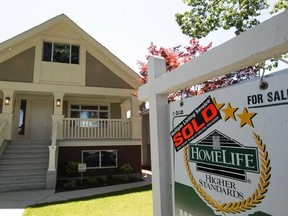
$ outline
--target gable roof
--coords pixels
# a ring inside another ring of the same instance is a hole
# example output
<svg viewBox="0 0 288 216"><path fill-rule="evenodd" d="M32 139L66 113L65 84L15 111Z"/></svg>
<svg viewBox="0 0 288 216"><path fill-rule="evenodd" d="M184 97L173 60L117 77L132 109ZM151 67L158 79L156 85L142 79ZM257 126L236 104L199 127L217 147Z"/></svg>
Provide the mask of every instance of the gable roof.
<svg viewBox="0 0 288 216"><path fill-rule="evenodd" d="M86 46L88 52L89 52L93 55L102 63L114 73L125 81L134 88L137 89L141 86L137 81L139 75L118 58L106 48L97 41L87 33L69 18L65 14L61 14L57 16L16 36L1 43L0 44L0 55L7 52L9 50L14 46L39 35L50 36L46 34L49 30L51 32L57 33L61 36L61 31L69 31L69 39L76 40L83 40L90 46Z"/></svg>

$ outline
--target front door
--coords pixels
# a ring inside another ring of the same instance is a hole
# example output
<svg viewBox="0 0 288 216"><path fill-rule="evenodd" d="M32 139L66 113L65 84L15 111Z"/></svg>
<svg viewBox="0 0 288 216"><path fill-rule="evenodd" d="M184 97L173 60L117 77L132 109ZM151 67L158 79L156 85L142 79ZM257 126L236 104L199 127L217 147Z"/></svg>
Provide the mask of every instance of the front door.
<svg viewBox="0 0 288 216"><path fill-rule="evenodd" d="M16 99L16 113L18 110L17 116L17 120L15 130L15 138L23 140L51 140L52 120L51 118L53 105L51 97L26 97Z"/></svg>

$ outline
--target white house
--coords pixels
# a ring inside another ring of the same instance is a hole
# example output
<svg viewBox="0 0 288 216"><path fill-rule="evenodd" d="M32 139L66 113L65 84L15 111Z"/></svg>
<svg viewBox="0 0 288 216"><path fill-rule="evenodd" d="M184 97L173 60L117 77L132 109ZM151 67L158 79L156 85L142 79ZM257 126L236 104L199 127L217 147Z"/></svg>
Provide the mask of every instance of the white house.
<svg viewBox="0 0 288 216"><path fill-rule="evenodd" d="M0 191L45 188L55 188L56 178L65 177L65 167L68 161L72 160L81 163L86 163L88 170L92 170L100 175L107 174L111 175L120 173L119 167L126 163L132 163L135 173L141 173L141 146L142 142L141 127L141 118L139 114L139 101L133 94L138 89L137 74L98 42L84 31L65 15L61 14L35 27L0 44L0 186Z"/></svg>

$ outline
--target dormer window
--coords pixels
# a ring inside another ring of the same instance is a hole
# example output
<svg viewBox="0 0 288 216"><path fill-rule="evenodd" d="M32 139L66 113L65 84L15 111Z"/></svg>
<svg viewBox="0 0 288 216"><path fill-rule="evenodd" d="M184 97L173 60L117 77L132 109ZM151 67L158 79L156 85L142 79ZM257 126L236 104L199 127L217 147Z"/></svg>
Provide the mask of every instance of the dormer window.
<svg viewBox="0 0 288 216"><path fill-rule="evenodd" d="M43 57L42 59L43 61L52 62L76 64L79 64L79 46L75 45L61 43L45 42L43 44Z"/></svg>

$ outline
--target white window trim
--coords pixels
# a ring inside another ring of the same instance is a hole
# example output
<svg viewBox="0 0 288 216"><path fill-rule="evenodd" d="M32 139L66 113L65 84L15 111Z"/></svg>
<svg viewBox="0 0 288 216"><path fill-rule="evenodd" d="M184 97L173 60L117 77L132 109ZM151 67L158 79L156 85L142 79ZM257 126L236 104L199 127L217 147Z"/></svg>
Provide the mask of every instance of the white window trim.
<svg viewBox="0 0 288 216"><path fill-rule="evenodd" d="M52 46L51 61L49 62L54 63L62 63L60 62L55 62L53 61L54 55L54 46L55 42L57 44L65 44L70 46L69 59L69 63L66 64L70 64L74 65L74 63L73 64L71 63L72 53L72 46L77 46L79 47L79 51L78 56L79 60L78 64L75 64L76 65L80 65L80 61L81 45L76 43L72 43L68 41L64 42L56 41L50 39L48 40L43 40L42 45L42 58L41 58L43 62L43 54L44 48L44 43L52 43ZM49 61L44 61L44 62L48 62Z"/></svg>
<svg viewBox="0 0 288 216"><path fill-rule="evenodd" d="M109 103L97 103L81 102L77 101L73 102L74 101L69 101L68 104L68 114L69 118L73 118L71 116L71 105L87 106L107 106L108 108L108 119L110 119L111 113L111 107Z"/></svg>
<svg viewBox="0 0 288 216"><path fill-rule="evenodd" d="M83 153L86 152L99 152L99 155L101 156L101 151L115 152L116 158L116 166L110 166L102 167L101 161L100 158L101 158L100 156L99 158L100 162L99 160L99 167L90 167L86 166L86 169L102 169L117 168L118 166L118 151L115 149L102 149L100 150L82 150L81 153L81 163L84 163L83 158Z"/></svg>

